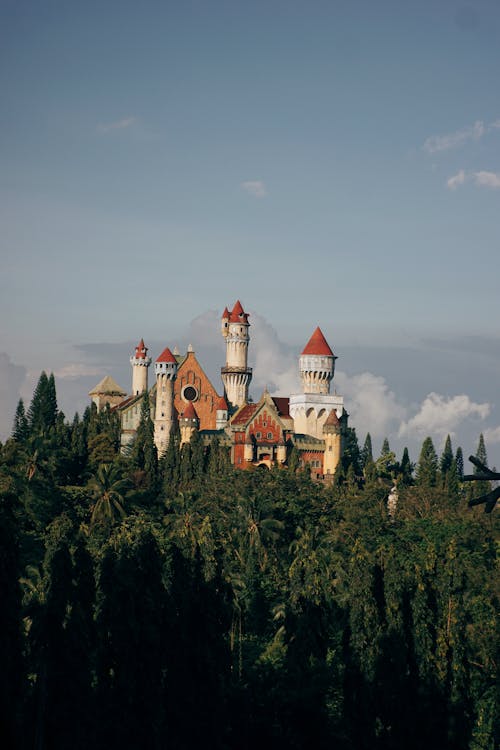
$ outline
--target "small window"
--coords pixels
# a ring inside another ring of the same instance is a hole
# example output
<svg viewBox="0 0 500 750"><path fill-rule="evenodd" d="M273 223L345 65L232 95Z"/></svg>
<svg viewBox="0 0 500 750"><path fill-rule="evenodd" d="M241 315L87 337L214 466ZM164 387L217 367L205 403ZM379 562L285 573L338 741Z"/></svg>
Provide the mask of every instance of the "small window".
<svg viewBox="0 0 500 750"><path fill-rule="evenodd" d="M328 449L330 453L332 450L332 446L330 445Z"/></svg>
<svg viewBox="0 0 500 750"><path fill-rule="evenodd" d="M262 435L261 432L256 432L255 435L256 439L261 439Z"/></svg>
<svg viewBox="0 0 500 750"><path fill-rule="evenodd" d="M274 438L273 437L273 433L272 432L268 432L267 434L267 438L270 439Z"/></svg>
<svg viewBox="0 0 500 750"><path fill-rule="evenodd" d="M263 427L267 427L267 421L264 421L263 423Z"/></svg>

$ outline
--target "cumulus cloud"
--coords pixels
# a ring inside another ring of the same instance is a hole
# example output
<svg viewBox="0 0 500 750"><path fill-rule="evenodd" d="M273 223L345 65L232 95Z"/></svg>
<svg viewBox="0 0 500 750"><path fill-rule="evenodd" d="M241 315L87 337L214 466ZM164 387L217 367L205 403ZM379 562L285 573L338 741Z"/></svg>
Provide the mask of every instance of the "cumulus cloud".
<svg viewBox="0 0 500 750"><path fill-rule="evenodd" d="M298 347L292 347L281 341L274 327L267 322L265 318L254 313L251 317L252 328L251 357L253 365L253 384L255 396L259 397L265 386L270 392L279 395L287 395L299 392L298 357L300 353Z"/></svg>
<svg viewBox="0 0 500 750"><path fill-rule="evenodd" d="M460 185L464 184L466 177L465 172L462 168L457 174L451 177L447 181L447 187L452 190L455 190Z"/></svg>
<svg viewBox="0 0 500 750"><path fill-rule="evenodd" d="M483 430L483 434L486 444L491 443L500 443L500 426L492 428L487 428Z"/></svg>
<svg viewBox="0 0 500 750"><path fill-rule="evenodd" d="M263 181L256 180L254 181L243 181L241 184L241 188L251 195L257 198L264 198L267 194L267 190L265 185Z"/></svg>
<svg viewBox="0 0 500 750"><path fill-rule="evenodd" d="M0 439L5 440L11 433L16 405L20 397L21 389L26 377L26 367L14 364L10 359L9 355L4 352L0 352Z"/></svg>
<svg viewBox="0 0 500 750"><path fill-rule="evenodd" d="M54 374L57 378L64 379L74 379L86 376L96 376L103 375L105 371L103 368L87 365L83 363L70 363L55 371Z"/></svg>
<svg viewBox="0 0 500 750"><path fill-rule="evenodd" d="M426 435L436 435L442 438L449 434L452 438L460 424L466 420L472 418L485 419L492 409L489 403L478 404L474 402L465 394L448 397L432 392L423 401L418 412L410 419L401 423L399 430L399 437L413 434Z"/></svg>
<svg viewBox="0 0 500 750"><path fill-rule="evenodd" d="M342 372L337 372L335 376L335 382L343 396L350 415L350 421L356 428L360 436L370 431L372 438L382 438L394 431L402 420L406 417L406 407L400 403L384 378L369 372L349 376Z"/></svg>
<svg viewBox="0 0 500 750"><path fill-rule="evenodd" d="M105 123L101 123L97 125L97 131L101 133L108 133L113 131L126 129L132 126L137 122L137 118L133 116L129 116L113 122Z"/></svg>
<svg viewBox="0 0 500 750"><path fill-rule="evenodd" d="M473 178L476 185L496 189L500 188L500 173L496 173L488 171L481 171L474 173Z"/></svg>
<svg viewBox="0 0 500 750"><path fill-rule="evenodd" d="M484 170L467 174L462 168L458 173L447 180L447 187L452 190L456 189L467 181L472 181L476 186L485 187L492 189L496 189L500 188L500 173L493 172Z"/></svg>
<svg viewBox="0 0 500 750"><path fill-rule="evenodd" d="M483 121L477 120L473 125L454 132L442 135L434 135L427 138L421 148L428 154L432 154L463 146L469 141L479 141L491 128L491 126L485 126Z"/></svg>

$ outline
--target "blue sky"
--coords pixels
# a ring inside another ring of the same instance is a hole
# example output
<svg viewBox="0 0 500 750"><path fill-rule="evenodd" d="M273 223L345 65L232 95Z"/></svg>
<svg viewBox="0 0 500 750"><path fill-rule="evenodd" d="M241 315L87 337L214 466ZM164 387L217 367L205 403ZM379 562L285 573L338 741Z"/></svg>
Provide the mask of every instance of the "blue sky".
<svg viewBox="0 0 500 750"><path fill-rule="evenodd" d="M27 396L40 369L59 371L58 389L64 410L81 409L90 383L105 367L128 379L119 355L141 336L159 346L187 339L193 319L207 320L238 298L276 332L276 351L298 350L319 323L336 349L360 432L370 427L370 397L399 417L384 423L396 443L410 439L403 426L422 413L461 418L452 429L471 451L482 428L488 431L493 463L500 444L500 408L495 406L500 360L498 296L500 261L500 6L496 0L398 2L394 1L266 2L30 2L4 0L0 8L0 217L1 221L0 334L0 432L5 437L19 393ZM384 403L377 381L358 380L363 372L382 379L397 401ZM262 356L262 379L281 380ZM434 391L443 401L424 401ZM469 404L452 400L466 394Z"/></svg>

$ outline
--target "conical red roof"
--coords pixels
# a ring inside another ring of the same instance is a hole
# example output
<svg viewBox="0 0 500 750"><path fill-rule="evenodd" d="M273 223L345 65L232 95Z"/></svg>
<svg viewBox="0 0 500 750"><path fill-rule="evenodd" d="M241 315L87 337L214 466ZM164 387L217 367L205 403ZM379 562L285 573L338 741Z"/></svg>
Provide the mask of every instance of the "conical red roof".
<svg viewBox="0 0 500 750"><path fill-rule="evenodd" d="M222 395L218 400L216 407L216 411L223 410L227 411L228 409L227 403L224 397Z"/></svg>
<svg viewBox="0 0 500 750"><path fill-rule="evenodd" d="M148 350L144 343L142 337L138 345L136 346L135 351L135 355L134 355L136 359L145 359L147 355Z"/></svg>
<svg viewBox="0 0 500 750"><path fill-rule="evenodd" d="M244 311L240 301L237 300L230 315L230 322L247 322L248 315ZM241 320L243 317L243 321Z"/></svg>
<svg viewBox="0 0 500 750"><path fill-rule="evenodd" d="M337 416L336 411L335 409L332 409L324 424L324 426L339 426L340 422Z"/></svg>
<svg viewBox="0 0 500 750"><path fill-rule="evenodd" d="M325 355L334 356L332 351L327 342L320 328L317 327L305 347L302 353L304 355Z"/></svg>
<svg viewBox="0 0 500 750"><path fill-rule="evenodd" d="M184 419L198 419L197 414L192 402L189 402L187 406L182 415L183 420Z"/></svg>
<svg viewBox="0 0 500 750"><path fill-rule="evenodd" d="M229 317L229 312L227 306L226 306L224 310L222 315L222 319L230 318Z"/></svg>
<svg viewBox="0 0 500 750"><path fill-rule="evenodd" d="M177 361L172 353L168 347L164 349L164 350L159 356L155 362L177 363Z"/></svg>

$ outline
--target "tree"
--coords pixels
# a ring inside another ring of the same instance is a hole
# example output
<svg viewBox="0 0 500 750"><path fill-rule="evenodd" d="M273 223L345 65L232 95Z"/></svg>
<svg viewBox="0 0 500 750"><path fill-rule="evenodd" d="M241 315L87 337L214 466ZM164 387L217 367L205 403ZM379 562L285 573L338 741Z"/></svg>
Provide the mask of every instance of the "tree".
<svg viewBox="0 0 500 750"><path fill-rule="evenodd" d="M20 399L17 406L15 414L12 435L13 439L19 442L23 442L27 439L29 432L28 420L26 416L23 399Z"/></svg>
<svg viewBox="0 0 500 750"><path fill-rule="evenodd" d="M464 471L464 465L463 452L461 447L459 446L457 449L455 457L456 468L458 481L461 482L463 481Z"/></svg>
<svg viewBox="0 0 500 750"><path fill-rule="evenodd" d="M446 439L444 449L440 461L440 469L442 478L444 484L446 480L446 476L450 469L452 465L453 459L453 453L451 439L449 434Z"/></svg>
<svg viewBox="0 0 500 750"><path fill-rule="evenodd" d="M157 451L154 441L154 426L150 414L150 403L147 391L143 396L141 404L141 415L134 442L133 442L129 456L131 462L134 467L145 472L148 484L150 489L154 489L156 485L158 469L158 460Z"/></svg>
<svg viewBox="0 0 500 750"><path fill-rule="evenodd" d="M361 463L363 470L369 462L373 462L372 442L370 433L367 433L362 450L360 455Z"/></svg>
<svg viewBox="0 0 500 750"><path fill-rule="evenodd" d="M96 475L88 482L88 487L94 499L94 503L91 516L91 526L95 526L96 524L109 525L113 523L117 517L123 518L125 516L123 491L130 487L130 480L121 478L119 468L111 464L102 464L98 469Z"/></svg>
<svg viewBox="0 0 500 750"><path fill-rule="evenodd" d="M381 451L381 456L385 456L392 452L391 451L388 438L386 437L385 437L382 444Z"/></svg>
<svg viewBox="0 0 500 750"><path fill-rule="evenodd" d="M430 435L423 442L416 470L416 485L423 487L435 487L437 479L438 458Z"/></svg>
<svg viewBox="0 0 500 750"><path fill-rule="evenodd" d="M414 466L410 459L408 449L405 445L399 469L401 477L403 484L408 485L412 484L413 470Z"/></svg>
<svg viewBox="0 0 500 750"><path fill-rule="evenodd" d="M54 377L52 373L49 379L43 370L38 381L29 409L27 417L30 434L45 433L55 425L57 416L57 404Z"/></svg>

